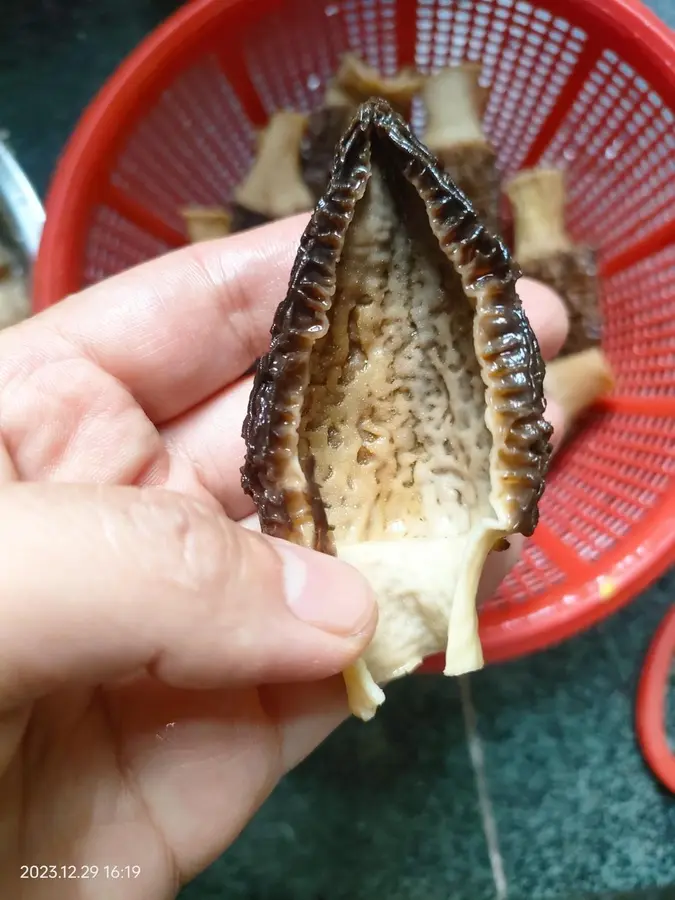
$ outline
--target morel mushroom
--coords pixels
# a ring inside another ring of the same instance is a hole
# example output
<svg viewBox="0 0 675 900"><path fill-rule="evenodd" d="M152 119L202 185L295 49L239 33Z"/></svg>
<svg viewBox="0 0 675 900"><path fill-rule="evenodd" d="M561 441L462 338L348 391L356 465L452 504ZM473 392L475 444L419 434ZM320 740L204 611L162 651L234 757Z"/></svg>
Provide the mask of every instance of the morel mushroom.
<svg viewBox="0 0 675 900"><path fill-rule="evenodd" d="M351 121L355 111L353 105L331 105L327 103L309 114L306 129L301 143L300 152L302 174L305 182L312 193L314 200L318 200L325 190L329 180L335 154L340 138Z"/></svg>
<svg viewBox="0 0 675 900"><path fill-rule="evenodd" d="M566 426L566 437L573 435L579 420L597 401L611 392L615 382L613 370L607 357L600 348L594 347L553 360L547 364L544 384L547 397L556 402L562 411Z"/></svg>
<svg viewBox="0 0 675 900"><path fill-rule="evenodd" d="M244 182L235 190L232 217L232 231L241 231L276 219L311 210L314 200L302 177L299 154L300 144L307 120L305 115L293 111L283 110L274 113L266 127L259 135L256 159Z"/></svg>
<svg viewBox="0 0 675 900"><path fill-rule="evenodd" d="M524 169L506 184L505 189L513 207L515 244L514 254L524 274L547 284L560 294L567 308L570 322L568 337L559 355L565 356L599 344L601 339L601 319L596 254L594 248L573 243L565 228L565 183L562 169Z"/></svg>
<svg viewBox="0 0 675 900"><path fill-rule="evenodd" d="M302 237L287 293L274 318L270 348L258 364L243 430L247 451L242 471L242 486L255 502L263 532L345 559L367 576L378 597L379 621L374 639L359 663L345 674L351 710L367 720L385 698L380 685L414 670L429 655L446 649L446 675L457 675L483 666L477 630L476 593L486 556L512 533L533 533L551 452L549 423L544 419L544 362L514 286L518 272L502 242L485 229L464 197L398 114L385 101L373 100L363 104L339 145L331 180Z"/></svg>
<svg viewBox="0 0 675 900"><path fill-rule="evenodd" d="M384 76L353 54L348 53L343 56L335 77L328 85L322 106L310 114L306 131L301 144L301 156L303 176L315 199L319 199L327 187L338 142L351 121L359 105L373 96L379 97L390 103L404 118L409 118L413 98L423 85L423 78L415 70L404 68L391 78Z"/></svg>
<svg viewBox="0 0 675 900"><path fill-rule="evenodd" d="M422 94L427 113L427 123L423 141L440 160L452 178L473 204L479 217L488 230L496 234L501 234L500 205L500 175L497 166L495 150L484 135L482 124L487 98L486 90L479 85L480 65L468 63L443 69L426 80Z"/></svg>
<svg viewBox="0 0 675 900"><path fill-rule="evenodd" d="M188 236L191 243L201 242L227 236L231 233L232 215L222 207L213 207L191 206L181 210L185 223Z"/></svg>

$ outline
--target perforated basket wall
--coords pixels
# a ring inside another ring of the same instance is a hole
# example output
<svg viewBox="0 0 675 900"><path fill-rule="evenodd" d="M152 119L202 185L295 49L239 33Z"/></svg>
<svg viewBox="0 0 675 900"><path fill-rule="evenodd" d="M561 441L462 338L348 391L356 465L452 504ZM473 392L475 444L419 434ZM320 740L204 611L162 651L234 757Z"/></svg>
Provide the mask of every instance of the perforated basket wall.
<svg viewBox="0 0 675 900"><path fill-rule="evenodd" d="M618 374L617 390L595 420L559 457L542 505L541 522L521 561L481 613L485 656L494 660L530 651L581 629L631 597L671 561L674 546L675 382L675 52L669 33L632 0L409 0L255 0L201 0L187 7L128 61L85 117L58 172L48 206L48 220L36 277L36 307L47 306L71 291L187 242L178 208L188 203L224 203L252 160L254 130L274 109L290 105L305 111L318 103L342 52L351 48L386 73L413 62L425 73L464 59L482 62L482 81L491 90L484 123L505 174L540 161L566 167L569 173L568 223L573 236L600 247L607 352ZM414 108L413 126L423 126L423 109Z"/></svg>

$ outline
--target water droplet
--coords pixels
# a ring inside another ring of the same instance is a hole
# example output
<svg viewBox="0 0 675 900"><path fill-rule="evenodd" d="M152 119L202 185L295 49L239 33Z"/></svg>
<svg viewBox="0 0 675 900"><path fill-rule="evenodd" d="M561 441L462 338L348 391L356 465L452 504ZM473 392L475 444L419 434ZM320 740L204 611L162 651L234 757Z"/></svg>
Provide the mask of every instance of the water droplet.
<svg viewBox="0 0 675 900"><path fill-rule="evenodd" d="M604 155L606 159L611 160L615 159L618 155L621 149L621 141L617 140L605 149Z"/></svg>

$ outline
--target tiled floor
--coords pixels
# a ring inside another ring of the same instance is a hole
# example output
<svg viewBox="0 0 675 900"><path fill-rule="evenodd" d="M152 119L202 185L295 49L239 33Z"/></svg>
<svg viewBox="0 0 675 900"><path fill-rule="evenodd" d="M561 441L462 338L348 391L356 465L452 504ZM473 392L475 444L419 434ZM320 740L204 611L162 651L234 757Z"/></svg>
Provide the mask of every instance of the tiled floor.
<svg viewBox="0 0 675 900"><path fill-rule="evenodd" d="M483 671L472 678L472 692L485 759L485 767L510 896L553 899L577 892L668 885L675 885L675 799L661 791L644 766L635 744L633 714L636 682L644 650L663 612L674 601L675 585L670 577L631 607L596 630L552 651L503 667Z"/></svg>

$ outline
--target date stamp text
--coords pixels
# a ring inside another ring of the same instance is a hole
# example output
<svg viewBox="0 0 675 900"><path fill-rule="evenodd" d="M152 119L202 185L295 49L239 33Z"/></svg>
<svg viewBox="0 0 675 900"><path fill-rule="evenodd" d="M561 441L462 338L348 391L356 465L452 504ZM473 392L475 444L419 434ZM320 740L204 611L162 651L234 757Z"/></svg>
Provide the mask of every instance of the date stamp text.
<svg viewBox="0 0 675 900"><path fill-rule="evenodd" d="M141 867L136 865L119 866L115 865L22 865L20 869L20 879L34 879L91 880L99 878L114 880L132 880L138 878L141 873Z"/></svg>

